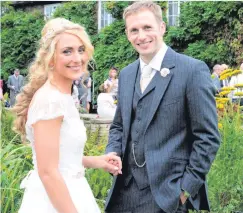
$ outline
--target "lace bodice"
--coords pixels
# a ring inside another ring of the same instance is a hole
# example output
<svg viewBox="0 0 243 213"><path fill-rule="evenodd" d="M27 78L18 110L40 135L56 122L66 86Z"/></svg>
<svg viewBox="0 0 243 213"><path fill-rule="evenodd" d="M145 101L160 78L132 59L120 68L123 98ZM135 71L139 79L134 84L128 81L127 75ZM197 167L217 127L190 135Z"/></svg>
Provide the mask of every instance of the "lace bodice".
<svg viewBox="0 0 243 213"><path fill-rule="evenodd" d="M59 165L59 171L64 174L75 175L79 173L84 173L84 169L82 165L82 159L84 147L86 140L86 129L84 125L82 120L80 120L79 114L77 109L75 106L72 95L64 94L54 89L50 89L47 85L38 90L29 109L28 114L26 125L26 132L27 138L30 142L32 147L33 155L33 161L34 169L37 170L36 154L34 144L34 134L32 125L38 121L43 120L48 120L53 119L60 116L63 116L63 121L61 126L60 135Z"/></svg>

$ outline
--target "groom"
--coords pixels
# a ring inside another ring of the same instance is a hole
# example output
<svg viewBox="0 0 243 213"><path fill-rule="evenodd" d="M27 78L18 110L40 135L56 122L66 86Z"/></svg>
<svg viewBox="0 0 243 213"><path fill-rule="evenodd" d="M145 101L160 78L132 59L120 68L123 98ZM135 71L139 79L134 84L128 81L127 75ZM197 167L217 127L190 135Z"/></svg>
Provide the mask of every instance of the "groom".
<svg viewBox="0 0 243 213"><path fill-rule="evenodd" d="M134 3L124 10L124 18L126 26L126 33L129 41L139 54L139 59L126 67L120 72L117 111L110 129L109 142L106 149L106 153L115 152L120 156L123 162L123 174L115 177L106 202L106 213L113 213L163 213L188 212L189 208L198 210L202 209L209 210L207 191L206 176L214 159L220 143L220 138L217 125L217 117L214 96L214 89L211 79L209 70L205 63L174 51L163 42L163 36L166 29L165 24L162 20L162 12L160 7L154 3L141 1Z"/></svg>

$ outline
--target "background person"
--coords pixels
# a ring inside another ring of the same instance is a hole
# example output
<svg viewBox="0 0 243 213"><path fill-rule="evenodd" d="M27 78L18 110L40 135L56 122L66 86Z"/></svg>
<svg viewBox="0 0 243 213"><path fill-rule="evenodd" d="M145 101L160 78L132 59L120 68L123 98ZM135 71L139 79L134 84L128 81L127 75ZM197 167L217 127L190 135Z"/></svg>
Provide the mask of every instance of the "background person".
<svg viewBox="0 0 243 213"><path fill-rule="evenodd" d="M20 71L19 69L15 69L14 72L14 74L10 76L9 77L7 82L7 86L10 90L10 105L12 108L15 103L16 97L19 93L20 92L22 87L23 87L24 82L24 78L21 74L20 76Z"/></svg>
<svg viewBox="0 0 243 213"><path fill-rule="evenodd" d="M113 66L110 70L109 72L109 76L107 80L104 83L104 88L106 93L111 93L114 97L115 100L117 95L118 89L118 83L117 74L118 70L117 68Z"/></svg>
<svg viewBox="0 0 243 213"><path fill-rule="evenodd" d="M97 100L97 112L99 116L99 118L108 118L113 119L116 111L116 106L114 98L113 98L111 93L106 93L104 87L104 85L102 84L99 89L101 93L98 95Z"/></svg>

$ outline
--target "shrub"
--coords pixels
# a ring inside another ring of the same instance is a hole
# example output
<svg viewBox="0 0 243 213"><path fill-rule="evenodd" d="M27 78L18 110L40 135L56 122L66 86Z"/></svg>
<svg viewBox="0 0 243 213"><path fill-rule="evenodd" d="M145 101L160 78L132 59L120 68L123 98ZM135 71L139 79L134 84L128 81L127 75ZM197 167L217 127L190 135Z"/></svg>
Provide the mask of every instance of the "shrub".
<svg viewBox="0 0 243 213"><path fill-rule="evenodd" d="M34 58L38 42L40 38L40 32L44 24L44 18L42 14L38 11L29 12L27 13L22 11L18 11L10 10L10 12L5 14L1 18L1 24L2 28L1 35L1 50L2 55L1 59L2 69L2 77L6 80L11 73L15 68L19 68L23 74L27 74L27 68L32 60Z"/></svg>
<svg viewBox="0 0 243 213"><path fill-rule="evenodd" d="M12 114L4 109L3 108L2 115L2 123L4 124L2 127L1 150L0 158L1 162L1 204L2 208L1 213L9 213L16 212L18 209L22 198L23 192L19 187L22 180L26 175L28 171L32 168L31 157L31 147L21 144L19 135L10 130L11 129L13 118Z"/></svg>
<svg viewBox="0 0 243 213"><path fill-rule="evenodd" d="M108 194L109 189L111 188L112 182L112 176L108 173L104 171L101 169L87 169L86 172L86 177L89 183L93 193L100 208L101 208L102 212L104 211L104 206L106 198ZM99 129L97 128L96 132L91 132L89 128L87 132L88 138L85 147L84 155L91 156L96 156L103 155L105 151L105 149L107 142L107 136L103 136L102 138L99 138Z"/></svg>
<svg viewBox="0 0 243 213"><path fill-rule="evenodd" d="M220 130L222 142L214 162L208 176L209 192L209 197L211 202L212 212L224 213L240 211L243 212L243 174L242 170L243 166L243 124L241 114L239 108L236 112L232 106L228 106L223 115L219 120L223 127Z"/></svg>

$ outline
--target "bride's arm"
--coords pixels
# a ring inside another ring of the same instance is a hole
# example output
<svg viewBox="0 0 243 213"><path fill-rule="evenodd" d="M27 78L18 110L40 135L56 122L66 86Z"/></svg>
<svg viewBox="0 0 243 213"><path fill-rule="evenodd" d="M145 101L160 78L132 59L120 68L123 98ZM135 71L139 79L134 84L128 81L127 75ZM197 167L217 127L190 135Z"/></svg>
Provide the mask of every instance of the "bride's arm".
<svg viewBox="0 0 243 213"><path fill-rule="evenodd" d="M63 116L50 120L43 120L39 121L33 125L34 131L34 144L36 153L37 161L38 173L48 195L53 205L57 210L58 212L65 213L77 213L77 211L72 200L67 187L58 169L59 155L59 148L60 130Z"/></svg>
<svg viewBox="0 0 243 213"><path fill-rule="evenodd" d="M110 173L115 174L121 174L122 164L120 157L118 155L117 157L115 153L110 153L105 155L99 156L83 156L83 158L82 162L84 167L87 168L101 168Z"/></svg>

